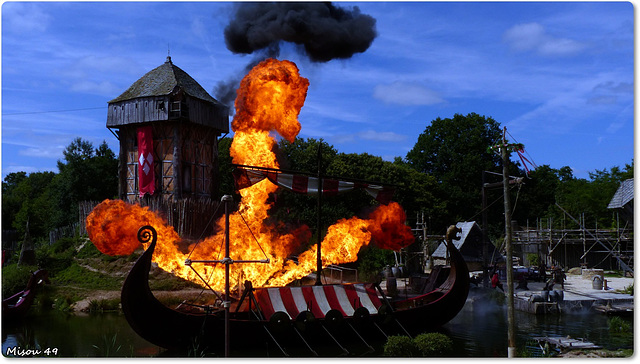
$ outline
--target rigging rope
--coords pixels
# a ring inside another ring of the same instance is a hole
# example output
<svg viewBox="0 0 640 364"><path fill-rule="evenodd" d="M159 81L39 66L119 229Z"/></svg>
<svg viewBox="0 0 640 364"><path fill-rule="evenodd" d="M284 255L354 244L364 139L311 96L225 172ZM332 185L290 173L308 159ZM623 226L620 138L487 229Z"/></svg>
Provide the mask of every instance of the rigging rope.
<svg viewBox="0 0 640 364"><path fill-rule="evenodd" d="M502 195L498 197L492 202L483 209L482 209L479 211L474 215L467 219L466 221L471 221L480 214L499 201L503 199L503 197ZM514 186L510 188L512 189L516 187Z"/></svg>
<svg viewBox="0 0 640 364"><path fill-rule="evenodd" d="M512 207L512 215L515 211L517 204L519 196L520 191L522 186L522 183L518 183L518 190L516 196L516 197L513 208Z"/></svg>
<svg viewBox="0 0 640 364"><path fill-rule="evenodd" d="M524 145L518 142L515 137L512 136L505 128L506 133L513 139L515 143L521 146L521 148L519 149L514 149L521 160L526 171L527 176L527 178L529 173L529 169L526 164L525 161L529 163L533 168L534 169L538 168L537 164L534 162L532 156L524 149ZM529 158L524 157L523 152L526 153Z"/></svg>
<svg viewBox="0 0 640 364"><path fill-rule="evenodd" d="M211 223L214 217L215 216L216 216L221 204L220 205L219 203L214 212L211 216L207 224L202 231L202 232L193 248L192 249L187 257L188 260L202 239L205 232Z"/></svg>
<svg viewBox="0 0 640 364"><path fill-rule="evenodd" d="M239 214L241 217L246 226L248 227L250 232L256 243L262 252L265 258L269 259L269 258L264 251L259 242L252 231L241 212L239 210Z"/></svg>
<svg viewBox="0 0 640 364"><path fill-rule="evenodd" d="M218 205L215 211L212 215L200 236L198 240L189 253L187 259L189 259L199 244L202 240L204 233L211 223L214 217L217 213L221 204ZM240 211L238 213L247 227L253 238L256 243L260 249L266 259L270 259L267 255L253 232L251 228ZM213 275L213 268L209 277L205 280L191 265L190 267L194 272L205 284L212 291L218 296L216 292L209 286L209 281ZM225 241L222 239L218 248L217 253L217 257L218 259L222 250L222 243ZM218 263L213 263L212 266L214 266ZM203 293L201 292L197 299Z"/></svg>

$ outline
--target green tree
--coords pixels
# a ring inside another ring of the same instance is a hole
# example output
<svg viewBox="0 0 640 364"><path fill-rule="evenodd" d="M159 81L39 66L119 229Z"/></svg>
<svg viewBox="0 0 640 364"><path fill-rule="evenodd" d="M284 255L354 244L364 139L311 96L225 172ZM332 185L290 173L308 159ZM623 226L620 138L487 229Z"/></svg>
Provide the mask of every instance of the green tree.
<svg viewBox="0 0 640 364"><path fill-rule="evenodd" d="M15 216L20 209L23 201L17 194L13 193L21 182L27 179L27 173L22 171L8 174L2 182L2 225L4 230L9 230L13 223Z"/></svg>
<svg viewBox="0 0 640 364"><path fill-rule="evenodd" d="M318 168L318 149L321 144L321 169L323 174L327 174L337 154L336 150L323 140L296 138L293 143L283 140L278 143L276 154L282 170L306 173L316 176ZM274 199L273 216L276 220L297 225L303 224L315 229L317 218L317 197L279 189ZM320 213L323 226L327 227L339 219L353 216L351 208L340 199L340 197L331 197L325 196Z"/></svg>
<svg viewBox="0 0 640 364"><path fill-rule="evenodd" d="M393 162L383 160L381 157L371 155L367 153L355 154L340 153L325 142L312 139L297 138L293 143L281 141L278 148L278 156L282 169L300 171L315 174L318 167L318 145L322 142L322 166L323 174L328 177L361 180L380 183L394 186L395 191L393 199L403 207L409 218L414 217L415 213L424 210L429 214L440 214L442 203L434 196L437 186L434 178L414 170L410 165L399 159ZM333 224L336 220L353 216L365 217L378 203L363 190L359 189L335 196L324 196L322 208L323 224ZM316 197L295 194L288 191L278 191L274 209L280 221L293 221L315 227L317 202Z"/></svg>
<svg viewBox="0 0 640 364"><path fill-rule="evenodd" d="M78 137L63 151L64 159L58 161L59 172L52 184L52 190L56 204L56 212L53 218L56 226L66 226L78 221L78 202L86 200L100 201L107 198L113 198L117 196L118 188L118 161L114 152L110 150L104 141L98 148L94 149L93 144Z"/></svg>
<svg viewBox="0 0 640 364"><path fill-rule="evenodd" d="M524 227L528 220L535 221L536 218L546 216L555 209L556 193L561 183L561 178L562 172L547 165L543 165L531 171L528 178L524 180L524 184L518 194L516 199L512 199L514 207L513 218L519 222Z"/></svg>
<svg viewBox="0 0 640 364"><path fill-rule="evenodd" d="M490 152L488 148L498 142L502 138L502 133L499 123L490 117L481 116L475 113L471 113L467 115L455 114L453 118L437 118L420 134L414 147L407 153L406 160L409 165L419 172L432 176L439 184L439 188L435 194L438 199L446 202L446 210L443 215L436 218L435 224L444 228L453 222L468 219L481 209L482 171L501 171L501 160L498 154Z"/></svg>
<svg viewBox="0 0 640 364"><path fill-rule="evenodd" d="M556 203L563 207L568 213L577 218L584 214L587 225L593 227L597 223L599 227L607 228L614 227L617 222L615 214L606 207L623 181L633 177L633 159L631 164L626 164L624 168L616 166L609 169L598 170L589 173L589 179L575 177L570 167L565 166L555 170L548 165L542 165L531 171L516 199L513 217L523 226L528 222L533 223L538 218L551 218L556 229L565 227L578 228L577 224L565 216L563 211L556 207Z"/></svg>
<svg viewBox="0 0 640 364"><path fill-rule="evenodd" d="M56 173L51 172L36 172L32 173L27 176L25 172L10 173L3 181L2 210L3 228L7 229L11 226L18 231L19 236L25 236L27 221L29 222L29 229L31 236L35 238L44 237L52 226L50 219L52 208L52 204L50 192L50 185Z"/></svg>
<svg viewBox="0 0 640 364"><path fill-rule="evenodd" d="M633 160L631 164L627 164L624 170L616 166L609 169L598 170L589 173L589 179L577 178L564 178L556 193L557 202L575 218L584 213L587 224L593 226L597 223L599 227L610 228L615 226L616 221L611 211L607 207L611 199L623 181L629 178L633 178ZM574 222L568 222L574 226Z"/></svg>

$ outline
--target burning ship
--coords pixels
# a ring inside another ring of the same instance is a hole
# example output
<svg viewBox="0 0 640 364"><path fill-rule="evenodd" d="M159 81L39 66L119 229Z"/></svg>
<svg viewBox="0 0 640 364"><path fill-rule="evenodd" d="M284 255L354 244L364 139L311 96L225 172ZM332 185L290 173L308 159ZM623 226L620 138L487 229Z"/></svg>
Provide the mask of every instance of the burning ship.
<svg viewBox="0 0 640 364"><path fill-rule="evenodd" d="M380 184L294 174L281 171L273 148L276 143L273 132L292 142L302 128L297 118L306 97L309 81L301 76L293 62L268 59L255 66L242 80L235 103L236 112L232 125L234 136L230 151L235 167L234 178L241 198L236 207L229 196L222 197L226 215L216 221L216 234L192 244L186 254L179 248L180 236L158 216L148 209L119 200L107 200L97 206L87 219L87 231L92 242L103 252L111 254L130 254L142 243L146 250L132 268L122 288L121 301L123 311L131 327L149 342L167 349L184 349L196 341L217 348L239 345L256 340L272 342L286 353L281 344L294 342L316 354L309 338L324 336L344 350L343 342L357 340L367 344L367 336L373 333L386 336L398 332L410 335L441 326L456 316L464 304L469 290L469 275L464 260L451 241L457 233L451 227L446 238L451 260L450 266L440 270L409 296L393 299L387 296L378 283L320 284L320 273L323 267L357 261L357 253L374 239L380 247L398 250L414 241L401 205L391 201L390 188ZM365 220L357 217L340 220L328 228L327 233L294 261L287 258L303 243L308 243L310 234L297 231L285 233L268 219L271 206L269 198L279 188L320 196L362 188L382 203ZM164 270L208 288L215 295L215 304L203 306L199 312L186 312L166 307L155 298L147 282L152 261ZM302 286L290 284L314 272L318 273L316 285ZM240 299L232 300L230 291L242 292Z"/></svg>

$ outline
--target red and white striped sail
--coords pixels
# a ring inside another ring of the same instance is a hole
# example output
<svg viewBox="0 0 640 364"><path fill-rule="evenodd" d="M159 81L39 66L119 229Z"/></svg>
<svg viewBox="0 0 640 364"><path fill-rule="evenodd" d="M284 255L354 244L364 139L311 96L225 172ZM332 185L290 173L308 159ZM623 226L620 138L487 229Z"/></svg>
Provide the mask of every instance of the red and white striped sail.
<svg viewBox="0 0 640 364"><path fill-rule="evenodd" d="M313 195L318 194L318 178L309 176L284 173L277 171L254 169L236 168L234 171L234 178L237 191L241 190L266 179L279 186L297 193ZM383 204L388 204L391 200L394 192L393 188L386 186L362 182L344 181L327 178L322 178L322 194L328 196L336 195L336 194L353 190L357 188L363 189L378 201Z"/></svg>
<svg viewBox="0 0 640 364"><path fill-rule="evenodd" d="M267 320L276 312L284 312L294 320L302 311L311 311L316 318L323 318L331 310L337 310L345 317L352 317L358 307L365 307L370 314L377 314L378 310L382 304L373 286L362 284L346 284L344 285L306 286L298 287L282 287L260 288L255 290L255 296Z"/></svg>

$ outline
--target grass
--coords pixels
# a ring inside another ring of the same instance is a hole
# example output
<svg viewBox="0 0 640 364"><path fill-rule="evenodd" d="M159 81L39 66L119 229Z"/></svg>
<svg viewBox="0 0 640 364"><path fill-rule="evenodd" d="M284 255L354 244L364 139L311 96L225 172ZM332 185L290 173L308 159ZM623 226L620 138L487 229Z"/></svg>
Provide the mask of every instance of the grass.
<svg viewBox="0 0 640 364"><path fill-rule="evenodd" d="M626 294L633 295L634 293L634 285L633 283L630 285L625 287L621 290L619 290L621 293Z"/></svg>
<svg viewBox="0 0 640 364"><path fill-rule="evenodd" d="M96 356L103 357L122 357L126 356L122 349L123 349L122 345L117 338L117 333L110 336L106 334L102 336L100 345L92 345L96 352ZM129 356L133 356L133 346L130 346L130 353L128 353Z"/></svg>
<svg viewBox="0 0 640 364"><path fill-rule="evenodd" d="M126 256L114 257L103 254L89 241L83 237L60 239L52 245L44 244L36 249L36 258L39 266L24 266L18 267L15 263L2 267L2 296L5 298L24 289L32 272L40 267L48 271L51 284L40 287L40 291L36 297L35 306L40 310L47 310L53 308L65 312L70 312L73 304L87 297L89 292L98 290L111 291L120 291L131 264L140 256L139 252ZM191 288L201 288L198 284L179 278L155 268L149 279L150 288L155 291L174 291ZM94 312L114 311L119 309L119 299L115 300L97 300L90 302L89 311Z"/></svg>
<svg viewBox="0 0 640 364"><path fill-rule="evenodd" d="M605 271L604 273L604 277L617 278L625 277L624 276L624 272L622 271Z"/></svg>
<svg viewBox="0 0 640 364"><path fill-rule="evenodd" d="M621 335L633 333L632 328L630 323L621 318L617 316L613 316L609 321L609 331L613 334Z"/></svg>
<svg viewBox="0 0 640 364"><path fill-rule="evenodd" d="M81 266L74 262L67 268L57 274L52 280L56 285L72 285L81 288L97 290L120 290L124 279L117 279L101 273L91 271Z"/></svg>
<svg viewBox="0 0 640 364"><path fill-rule="evenodd" d="M95 313L114 312L120 310L120 298L116 298L114 299L108 299L90 300L88 309L90 313Z"/></svg>
<svg viewBox="0 0 640 364"><path fill-rule="evenodd" d="M632 357L634 353L633 349L619 349L615 350L601 349L586 349L584 350L573 350L569 352L571 354L570 358L580 358L584 357L593 358L628 358Z"/></svg>

